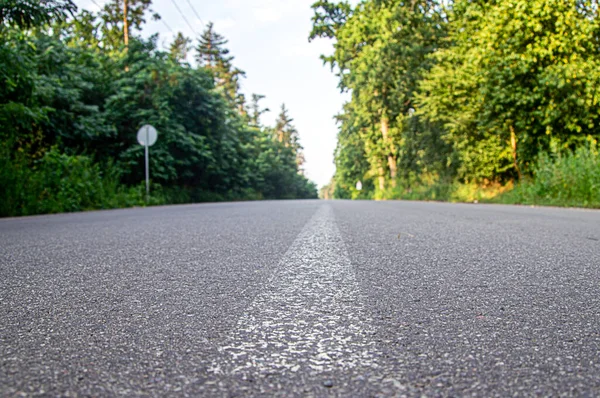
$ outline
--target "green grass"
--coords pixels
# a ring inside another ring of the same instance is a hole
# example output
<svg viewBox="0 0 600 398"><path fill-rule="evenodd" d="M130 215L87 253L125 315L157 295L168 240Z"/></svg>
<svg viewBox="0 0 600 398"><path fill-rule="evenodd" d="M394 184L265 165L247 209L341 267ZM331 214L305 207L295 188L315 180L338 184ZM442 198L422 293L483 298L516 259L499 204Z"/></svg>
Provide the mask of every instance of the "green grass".
<svg viewBox="0 0 600 398"><path fill-rule="evenodd" d="M479 202L513 204L542 205L596 208L600 208L600 157L596 144L585 147L581 147L576 150L551 155L547 154L542 154L533 168L531 176L514 185L510 182L506 184L490 183L483 185L472 183L465 183L444 181L430 176L408 183L398 178L396 187L376 192L373 198L381 200L392 199L415 200L428 200L458 202Z"/></svg>
<svg viewBox="0 0 600 398"><path fill-rule="evenodd" d="M0 154L0 216L16 216L115 208L146 205L144 186L125 187L119 183L119 172L113 164L100 165L93 162L91 158L84 156L70 156L51 149L41 158L31 165L17 154L12 160L5 152ZM159 191L150 197L149 204L162 204L164 200Z"/></svg>
<svg viewBox="0 0 600 398"><path fill-rule="evenodd" d="M459 202L472 202L476 201L480 202L489 201L512 188L512 184L503 185L496 183L492 183L484 185L469 183L452 182L428 178L428 182L413 182L409 185L401 180L397 180L397 186L382 192L376 192L374 199L386 200L389 199L414 200L436 201Z"/></svg>
<svg viewBox="0 0 600 398"><path fill-rule="evenodd" d="M553 156L546 154L540 156L534 168L532 177L526 179L518 184L510 191L496 197L493 201L497 203L558 206L600 208L600 158L596 145L591 145L587 147L582 147L573 152L567 152Z"/></svg>
<svg viewBox="0 0 600 398"><path fill-rule="evenodd" d="M236 192L218 193L196 189L192 187L163 187L155 183L151 184L151 194L147 203L144 183L134 186L126 186L120 183L120 170L113 164L98 165L89 157L80 155L74 156L61 153L55 148L48 150L41 159L32 162L18 153L11 153L6 146L0 146L0 217L70 212L167 204L252 200L262 199L262 195L251 189L244 189Z"/></svg>
<svg viewBox="0 0 600 398"><path fill-rule="evenodd" d="M165 204L233 200L255 200L263 198L260 194L251 190L221 194L182 187L165 188L153 183L151 199L146 204L144 184L128 187L121 184L119 170L113 164L99 165L86 156L71 156L52 149L32 165L15 155L11 159L6 149L0 148L0 216L15 216ZM479 202L600 208L600 156L595 144L575 150L554 155L542 154L534 166L532 175L514 186L510 183L505 185L495 184L480 185L446 181L430 176L409 182L398 179L396 187L374 193L374 199L428 200L458 202Z"/></svg>

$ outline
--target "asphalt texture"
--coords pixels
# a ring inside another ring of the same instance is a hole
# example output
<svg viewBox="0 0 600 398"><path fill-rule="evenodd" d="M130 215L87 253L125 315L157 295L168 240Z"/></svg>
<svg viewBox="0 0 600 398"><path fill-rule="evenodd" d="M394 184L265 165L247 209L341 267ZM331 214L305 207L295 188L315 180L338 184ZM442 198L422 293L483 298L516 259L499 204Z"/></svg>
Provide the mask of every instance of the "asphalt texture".
<svg viewBox="0 0 600 398"><path fill-rule="evenodd" d="M175 206L30 217L0 220L0 396L501 396L600 396L600 211L489 205L406 202L274 201Z"/></svg>

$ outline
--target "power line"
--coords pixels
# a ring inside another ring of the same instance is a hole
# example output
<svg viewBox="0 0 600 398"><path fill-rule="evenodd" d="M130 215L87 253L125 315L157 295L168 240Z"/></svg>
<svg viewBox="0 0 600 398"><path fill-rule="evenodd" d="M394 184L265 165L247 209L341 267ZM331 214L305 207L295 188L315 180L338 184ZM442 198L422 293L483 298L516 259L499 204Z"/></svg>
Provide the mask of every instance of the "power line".
<svg viewBox="0 0 600 398"><path fill-rule="evenodd" d="M173 35L175 33L171 27L167 24L165 20L161 18L160 20L162 21L162 22Z"/></svg>
<svg viewBox="0 0 600 398"><path fill-rule="evenodd" d="M189 22L177 4L175 0L171 0L172 2L175 6L179 13L190 29L191 29L195 36L197 36L197 34L194 29Z"/></svg>
<svg viewBox="0 0 600 398"><path fill-rule="evenodd" d="M91 0L93 4L94 3L99 9L103 9L102 8L95 0Z"/></svg>
<svg viewBox="0 0 600 398"><path fill-rule="evenodd" d="M190 0L186 0L189 5L198 19L203 25L204 23L202 19L197 12L192 4Z"/></svg>

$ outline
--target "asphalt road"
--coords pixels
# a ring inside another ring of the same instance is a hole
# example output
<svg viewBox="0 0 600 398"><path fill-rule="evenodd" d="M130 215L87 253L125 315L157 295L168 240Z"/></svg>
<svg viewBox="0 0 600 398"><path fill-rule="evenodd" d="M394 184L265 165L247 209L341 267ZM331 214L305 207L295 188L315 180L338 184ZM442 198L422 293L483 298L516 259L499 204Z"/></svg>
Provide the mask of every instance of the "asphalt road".
<svg viewBox="0 0 600 398"><path fill-rule="evenodd" d="M600 212L587 210L405 202L281 201L176 206L31 217L0 220L0 396L38 395L47 396L295 396L600 396Z"/></svg>

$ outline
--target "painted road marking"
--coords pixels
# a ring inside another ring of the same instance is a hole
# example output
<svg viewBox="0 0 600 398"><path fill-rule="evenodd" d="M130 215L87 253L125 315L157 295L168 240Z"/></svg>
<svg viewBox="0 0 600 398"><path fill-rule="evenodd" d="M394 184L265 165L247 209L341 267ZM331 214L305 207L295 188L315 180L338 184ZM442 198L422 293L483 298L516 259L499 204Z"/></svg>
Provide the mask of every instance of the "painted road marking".
<svg viewBox="0 0 600 398"><path fill-rule="evenodd" d="M379 367L378 359L381 355L371 338L373 334L372 324L364 309L362 297L342 238L335 221L333 211L330 205L320 207L298 236L282 259L279 271L253 302L247 312L238 322L237 327L228 341L219 349L221 360L213 365L211 371L217 374L280 374L300 372L305 375L315 375L327 372L357 368L374 370Z"/></svg>

